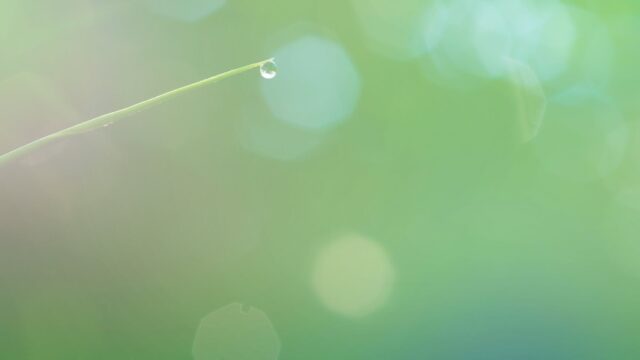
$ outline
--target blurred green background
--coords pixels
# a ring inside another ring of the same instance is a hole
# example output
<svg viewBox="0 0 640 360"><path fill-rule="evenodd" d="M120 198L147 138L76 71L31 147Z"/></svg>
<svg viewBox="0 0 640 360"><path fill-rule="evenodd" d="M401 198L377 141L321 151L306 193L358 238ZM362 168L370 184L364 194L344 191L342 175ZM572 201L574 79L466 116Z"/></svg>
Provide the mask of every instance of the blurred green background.
<svg viewBox="0 0 640 360"><path fill-rule="evenodd" d="M257 1L239 0L85 0L31 1L0 1L0 153L49 133L229 69L275 56L280 71L274 80L264 80L254 70L147 110L107 128L58 141L0 168L0 359L472 359L640 359L640 152L638 120L640 113L640 1L442 0Z"/></svg>

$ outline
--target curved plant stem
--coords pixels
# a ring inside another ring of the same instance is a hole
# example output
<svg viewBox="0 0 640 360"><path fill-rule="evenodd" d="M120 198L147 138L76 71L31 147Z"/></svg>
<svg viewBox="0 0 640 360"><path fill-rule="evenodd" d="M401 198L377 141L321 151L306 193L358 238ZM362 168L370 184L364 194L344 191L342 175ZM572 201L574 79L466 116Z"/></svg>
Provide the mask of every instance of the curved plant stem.
<svg viewBox="0 0 640 360"><path fill-rule="evenodd" d="M154 106L179 95L201 87L215 83L219 81L259 67L265 63L273 60L270 59L259 62L243 66L173 90L110 113L104 114L45 136L19 147L4 154L0 155L0 166L11 160L21 155L29 153L54 140L95 130L114 123L126 117L150 107Z"/></svg>

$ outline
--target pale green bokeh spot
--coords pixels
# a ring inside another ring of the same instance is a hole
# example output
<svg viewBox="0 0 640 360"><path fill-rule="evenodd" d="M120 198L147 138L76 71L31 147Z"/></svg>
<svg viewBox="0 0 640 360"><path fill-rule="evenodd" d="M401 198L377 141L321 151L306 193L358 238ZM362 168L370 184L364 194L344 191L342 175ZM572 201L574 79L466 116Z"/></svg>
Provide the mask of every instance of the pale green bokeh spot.
<svg viewBox="0 0 640 360"><path fill-rule="evenodd" d="M266 314L262 311L253 307L244 308L241 303L232 303L209 314L201 321L196 333L193 345L193 352L194 360L277 360L280 352L280 341L274 328Z"/></svg>
<svg viewBox="0 0 640 360"><path fill-rule="evenodd" d="M350 317L360 317L365 316L377 310L384 305L390 295L395 276L395 271L384 248L378 244L360 235L353 235L342 236L326 246L319 254L314 265L312 282L316 293L324 305L330 310L342 315Z"/></svg>

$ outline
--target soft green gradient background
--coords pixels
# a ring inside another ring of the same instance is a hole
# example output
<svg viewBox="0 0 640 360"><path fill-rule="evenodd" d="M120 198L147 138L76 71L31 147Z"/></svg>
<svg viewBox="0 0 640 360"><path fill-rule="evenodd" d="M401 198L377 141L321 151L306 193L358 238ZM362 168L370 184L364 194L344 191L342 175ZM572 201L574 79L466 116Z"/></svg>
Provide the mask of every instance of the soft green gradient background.
<svg viewBox="0 0 640 360"><path fill-rule="evenodd" d="M252 71L141 113L112 127L61 141L0 169L0 359L190 359L195 332L203 316L234 301L257 307L268 315L282 343L280 359L640 359L640 158L638 145L640 37L640 3L636 1L572 1L575 11L596 18L608 34L607 49L573 54L561 78L543 83L550 101L539 137L526 144L518 137L519 108L509 78L487 78L470 74L438 75L425 54L407 58L394 31L419 18L429 1L396 1L393 24L374 23L364 32L361 1L229 1L214 12L189 23L166 15L190 5L176 0L174 11L154 12L149 2L80 0L36 1L3 0L0 4L0 152L4 152L50 132L235 67L265 59L297 37L312 34L340 44L359 75L359 95L353 113L335 126L320 131L290 127L283 135L314 145L301 157L270 157L246 147L243 130L255 122L275 122L263 95L270 85ZM311 280L316 256L336 235L360 233L383 246L395 270L395 280L384 305L364 317L346 317L325 307L314 291ZM622 149L619 163L605 157L606 174L593 175L571 160L596 157L602 130L583 120L595 116L605 129L615 120L623 124L625 141L604 136L608 144ZM607 101L584 100L554 107L553 98L578 85ZM371 41L370 33L389 31L390 41ZM578 35L590 30L588 21L575 29ZM574 124L565 129L553 126L564 121ZM278 83L288 71L281 63Z"/></svg>

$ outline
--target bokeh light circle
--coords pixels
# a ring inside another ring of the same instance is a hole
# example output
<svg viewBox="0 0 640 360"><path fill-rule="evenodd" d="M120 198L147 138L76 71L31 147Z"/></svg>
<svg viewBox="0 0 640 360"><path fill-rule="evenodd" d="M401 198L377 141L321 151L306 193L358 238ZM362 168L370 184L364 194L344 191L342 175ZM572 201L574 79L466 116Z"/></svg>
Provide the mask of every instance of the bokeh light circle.
<svg viewBox="0 0 640 360"><path fill-rule="evenodd" d="M203 19L221 8L225 5L226 0L145 0L145 3L148 8L155 13L165 17L184 22L195 22Z"/></svg>
<svg viewBox="0 0 640 360"><path fill-rule="evenodd" d="M378 244L360 235L349 235L340 238L326 246L318 256L313 273L313 287L323 304L332 311L350 317L361 317L369 314L383 305L389 296L395 276L395 271L384 248Z"/></svg>
<svg viewBox="0 0 640 360"><path fill-rule="evenodd" d="M326 138L326 133L299 127L280 121L269 114L269 112L261 107L247 109L244 117L239 123L237 131L240 142L244 149L260 156L275 160L284 161L292 161L304 159L325 142Z"/></svg>
<svg viewBox="0 0 640 360"><path fill-rule="evenodd" d="M426 9L422 29L422 37L432 61L459 72L480 77L495 78L504 77L508 72L508 65L504 59L514 59L530 65L542 80L554 79L565 70L573 52L576 35L575 25L568 7L559 2L550 0L538 2L523 0L509 1L505 0L485 1L456 0L451 2L436 1Z"/></svg>
<svg viewBox="0 0 640 360"><path fill-rule="evenodd" d="M400 2L391 0L351 0L355 16L365 35L369 46L372 50L382 55L393 59L402 60L414 59L424 54L427 48L421 40L420 28L421 24L421 15L426 3L422 0L404 0Z"/></svg>
<svg viewBox="0 0 640 360"><path fill-rule="evenodd" d="M262 92L268 106L275 117L287 123L307 129L325 129L334 126L348 118L355 109L360 93L360 77L354 65L346 51L337 43L322 37L314 36L304 36L278 49L274 55L280 70L276 78L262 83Z"/></svg>
<svg viewBox="0 0 640 360"><path fill-rule="evenodd" d="M196 333L192 349L195 360L221 360L225 359L252 360L256 359L265 360L278 360L281 346L279 337L267 315L262 311L253 307L244 307L239 303L233 303L212 312L202 319Z"/></svg>

